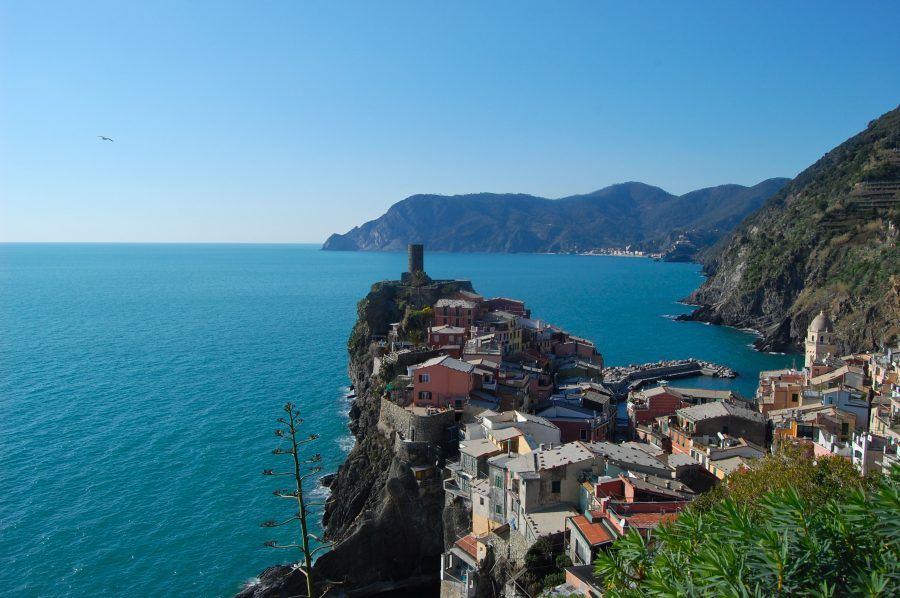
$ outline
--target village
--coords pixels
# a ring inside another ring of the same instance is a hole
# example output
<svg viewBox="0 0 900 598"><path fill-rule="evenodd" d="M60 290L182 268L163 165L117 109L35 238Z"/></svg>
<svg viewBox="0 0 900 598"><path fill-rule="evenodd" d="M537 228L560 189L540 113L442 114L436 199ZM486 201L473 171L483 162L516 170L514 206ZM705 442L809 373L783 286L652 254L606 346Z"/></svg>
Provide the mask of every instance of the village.
<svg viewBox="0 0 900 598"><path fill-rule="evenodd" d="M892 469L900 439L900 350L843 355L830 319L822 312L808 325L804 368L761 372L756 397L743 397L730 390L712 390L672 384L668 379L686 375L735 376L730 369L694 359L607 369L595 344L536 317L522 300L502 297L487 298L471 291L458 291L426 308L428 325L421 334L405 334L399 321L386 334L372 338L373 376L381 381L378 429L411 459L414 475L421 488L444 491L444 511L456 514L457 526L446 525L440 575L442 597L476 596L479 568L499 558L524 572L525 555L539 542L549 543L564 563L564 580L544 594L600 596L603 588L592 572L595 556L632 530L648 538L658 526L674 520L697 497L781 443L795 444L812 458L828 455L848 459L863 474ZM407 283L424 274L422 245L411 245ZM513 573L503 594L525 596Z"/></svg>

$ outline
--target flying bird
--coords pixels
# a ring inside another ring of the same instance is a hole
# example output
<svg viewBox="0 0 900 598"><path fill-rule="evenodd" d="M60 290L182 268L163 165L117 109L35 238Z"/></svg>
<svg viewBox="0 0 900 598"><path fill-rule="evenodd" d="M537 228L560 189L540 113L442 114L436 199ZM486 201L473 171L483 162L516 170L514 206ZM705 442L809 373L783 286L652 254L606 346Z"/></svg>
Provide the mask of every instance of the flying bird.
<svg viewBox="0 0 900 598"><path fill-rule="evenodd" d="M97 136L100 138L100 139L106 141L113 142L115 141L111 138L100 135Z"/></svg>

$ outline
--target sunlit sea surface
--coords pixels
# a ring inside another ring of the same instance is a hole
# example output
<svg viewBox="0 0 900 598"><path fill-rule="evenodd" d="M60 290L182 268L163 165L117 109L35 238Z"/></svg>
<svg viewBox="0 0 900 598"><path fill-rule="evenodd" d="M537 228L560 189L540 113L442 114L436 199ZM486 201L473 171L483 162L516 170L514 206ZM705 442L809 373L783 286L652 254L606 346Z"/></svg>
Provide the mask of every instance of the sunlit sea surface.
<svg viewBox="0 0 900 598"><path fill-rule="evenodd" d="M356 303L376 280L398 277L405 264L405 254L322 252L316 246L290 245L0 245L0 557L0 594L12 596L229 596L263 569L291 556L261 546L273 533L258 526L261 521L285 516L287 505L270 493L279 486L259 472L284 462L270 452L276 445L274 420L287 400L300 404L309 429L318 433L326 471L335 471L353 442L347 431L346 339L356 316ZM609 364L625 364L666 358L697 357L730 365L742 375L730 385L752 396L758 371L792 364L796 357L757 353L749 345L754 337L738 330L671 320L690 308L676 303L703 281L698 266L628 258L537 255L426 254L426 270L434 277L471 279L479 293L524 298L537 316L596 341ZM689 384L722 387L729 382L694 378Z"/></svg>

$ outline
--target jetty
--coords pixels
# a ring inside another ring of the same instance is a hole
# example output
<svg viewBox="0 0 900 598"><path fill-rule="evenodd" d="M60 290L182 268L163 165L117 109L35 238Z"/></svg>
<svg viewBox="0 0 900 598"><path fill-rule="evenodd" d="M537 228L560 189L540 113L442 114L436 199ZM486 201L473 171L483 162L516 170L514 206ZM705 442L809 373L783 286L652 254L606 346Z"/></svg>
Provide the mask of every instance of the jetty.
<svg viewBox="0 0 900 598"><path fill-rule="evenodd" d="M703 360L689 358L680 360L668 360L650 363L608 367L603 370L603 379L606 386L617 394L625 394L646 384L671 379L698 376L706 376L730 379L737 377L737 372L728 367Z"/></svg>

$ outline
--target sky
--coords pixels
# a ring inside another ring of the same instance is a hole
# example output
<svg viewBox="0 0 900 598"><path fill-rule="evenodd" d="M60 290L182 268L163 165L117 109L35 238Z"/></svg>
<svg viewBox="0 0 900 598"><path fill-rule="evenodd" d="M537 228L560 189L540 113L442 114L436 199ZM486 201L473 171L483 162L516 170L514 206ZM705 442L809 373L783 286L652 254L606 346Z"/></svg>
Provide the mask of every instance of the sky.
<svg viewBox="0 0 900 598"><path fill-rule="evenodd" d="M395 202L415 193L521 192L556 198L635 179L678 193L724 183L754 184L769 177L794 175L900 102L899 1L711 2L427 2L175 1L127 2L0 0L0 242L317 242L379 216Z"/></svg>

